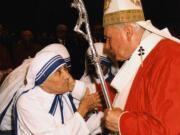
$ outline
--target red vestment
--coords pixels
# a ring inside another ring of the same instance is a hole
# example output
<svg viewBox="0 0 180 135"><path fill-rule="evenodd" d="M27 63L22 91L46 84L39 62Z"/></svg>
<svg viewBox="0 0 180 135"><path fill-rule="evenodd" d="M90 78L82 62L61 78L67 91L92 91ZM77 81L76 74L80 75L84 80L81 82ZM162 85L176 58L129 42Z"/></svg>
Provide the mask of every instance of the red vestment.
<svg viewBox="0 0 180 135"><path fill-rule="evenodd" d="M143 62L143 67L140 67L136 75L131 88L126 104L124 111L129 111L122 115L120 121L120 125L121 135L180 135L180 44L170 40L166 39L160 41L156 46L150 53Z"/></svg>

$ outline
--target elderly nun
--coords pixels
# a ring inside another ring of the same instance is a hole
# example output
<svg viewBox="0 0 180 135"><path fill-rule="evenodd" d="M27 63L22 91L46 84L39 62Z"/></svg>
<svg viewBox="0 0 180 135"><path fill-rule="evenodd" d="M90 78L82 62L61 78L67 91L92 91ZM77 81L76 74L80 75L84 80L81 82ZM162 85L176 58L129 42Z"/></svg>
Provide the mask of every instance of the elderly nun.
<svg viewBox="0 0 180 135"><path fill-rule="evenodd" d="M14 107L14 125L16 133L20 135L60 135L58 134L67 135L84 135L89 134L89 130L85 121L83 118L88 111L98 106L100 101L99 97L97 93L89 95L88 89L85 94L85 95L81 101L79 106L77 110L73 100L77 100L71 96L71 91L78 88L75 83L75 81L68 72L65 61L62 56L56 53L50 52L45 52L38 55L33 59L31 63L26 77L27 81L26 86L22 88L17 92L17 96L16 103Z"/></svg>
<svg viewBox="0 0 180 135"><path fill-rule="evenodd" d="M22 89L17 92L18 89L26 87L25 86L25 79L27 72L28 69L32 61L32 58L25 60L25 62L13 71L5 80L2 85L0 89L0 101L1 99L0 106L0 133L3 134L3 133L7 134L11 134L12 126L11 121L12 106L14 103L16 98ZM70 68L70 56L67 50L63 45L59 44L52 44L50 45L49 45L36 54L36 56L45 52L54 52L61 55L63 58L65 62L66 67ZM75 99L75 106L78 107L80 99L82 98L85 92L84 92L85 87L84 83L81 82L76 80L75 83L75 87L71 93L73 97L74 97L78 100L76 101ZM93 130L92 127L93 126L87 126L92 128L89 129Z"/></svg>
<svg viewBox="0 0 180 135"><path fill-rule="evenodd" d="M0 133L3 134L3 132L11 134L10 130L12 130L11 121L12 105L14 102L14 100L17 90L24 86L26 81L25 76L26 78L27 71L32 60L32 58L27 58L29 59L24 60L24 62L18 67L11 72L5 79L2 84L0 88ZM42 49L41 51L37 53L37 55L44 52L48 51L49 52L56 52L61 54L65 61L68 68L71 66L70 63L70 56L67 50L64 46L60 44L54 43L55 44L51 44Z"/></svg>

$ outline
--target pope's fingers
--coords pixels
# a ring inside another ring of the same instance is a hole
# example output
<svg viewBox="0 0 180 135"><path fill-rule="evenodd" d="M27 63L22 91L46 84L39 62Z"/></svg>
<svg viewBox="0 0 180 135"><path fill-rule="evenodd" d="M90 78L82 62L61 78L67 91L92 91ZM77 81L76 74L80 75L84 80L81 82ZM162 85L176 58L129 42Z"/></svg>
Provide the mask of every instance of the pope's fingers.
<svg viewBox="0 0 180 135"><path fill-rule="evenodd" d="M104 125L105 125L106 128L112 131L114 130L112 124L105 121Z"/></svg>
<svg viewBox="0 0 180 135"><path fill-rule="evenodd" d="M105 108L104 115L105 116L107 116L108 112L112 109L108 108L106 110Z"/></svg>

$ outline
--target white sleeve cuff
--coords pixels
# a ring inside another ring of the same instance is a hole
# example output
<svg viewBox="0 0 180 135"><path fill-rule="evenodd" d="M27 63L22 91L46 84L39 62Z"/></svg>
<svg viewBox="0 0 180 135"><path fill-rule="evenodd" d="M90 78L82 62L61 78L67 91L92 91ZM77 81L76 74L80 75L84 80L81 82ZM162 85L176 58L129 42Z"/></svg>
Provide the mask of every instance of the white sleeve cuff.
<svg viewBox="0 0 180 135"><path fill-rule="evenodd" d="M81 100L84 95L86 90L85 83L81 81L76 80L75 83L75 85L71 93L72 93L72 96L76 99Z"/></svg>
<svg viewBox="0 0 180 135"><path fill-rule="evenodd" d="M94 134L102 133L101 126L101 119L103 118L104 114L103 112L97 112L99 113L91 114L90 118L86 121L88 127L91 133L91 134L96 135Z"/></svg>
<svg viewBox="0 0 180 135"><path fill-rule="evenodd" d="M79 134L82 135L80 134L88 135L90 132L86 123L83 117L77 112L76 111L75 116L77 119L78 123L80 123L80 131L78 132L82 132ZM75 125L74 124L74 126L75 126Z"/></svg>

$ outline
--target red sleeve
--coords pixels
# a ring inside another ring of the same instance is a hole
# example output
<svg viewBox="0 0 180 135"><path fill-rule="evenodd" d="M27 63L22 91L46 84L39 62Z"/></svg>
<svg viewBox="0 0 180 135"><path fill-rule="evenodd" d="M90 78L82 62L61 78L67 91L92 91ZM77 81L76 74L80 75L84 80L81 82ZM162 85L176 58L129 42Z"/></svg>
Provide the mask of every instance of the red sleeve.
<svg viewBox="0 0 180 135"><path fill-rule="evenodd" d="M163 62L165 64L161 67L155 67L159 70L158 72L154 72L145 77L146 76L141 76L141 83L138 84L141 85L137 87L139 92L143 92L141 90L142 88L145 92L143 102L135 103L133 104L139 104L137 108L135 109L131 109L132 105L132 101L131 103L131 107L129 107L130 111L129 112L122 115L119 122L120 127L121 135L180 135L180 59L176 58L176 59L169 58L169 59ZM146 109L143 110L145 111L139 111L141 107ZM135 95L139 98L141 98L140 96ZM142 95L142 93L138 93L138 94ZM133 90L133 87L130 89ZM135 101L139 101L141 100L137 100Z"/></svg>
<svg viewBox="0 0 180 135"><path fill-rule="evenodd" d="M120 120L120 128L121 135L136 135L134 134L141 135L166 135L166 133L162 124L156 119L152 116L147 113L133 112L129 112L124 114L123 114Z"/></svg>

